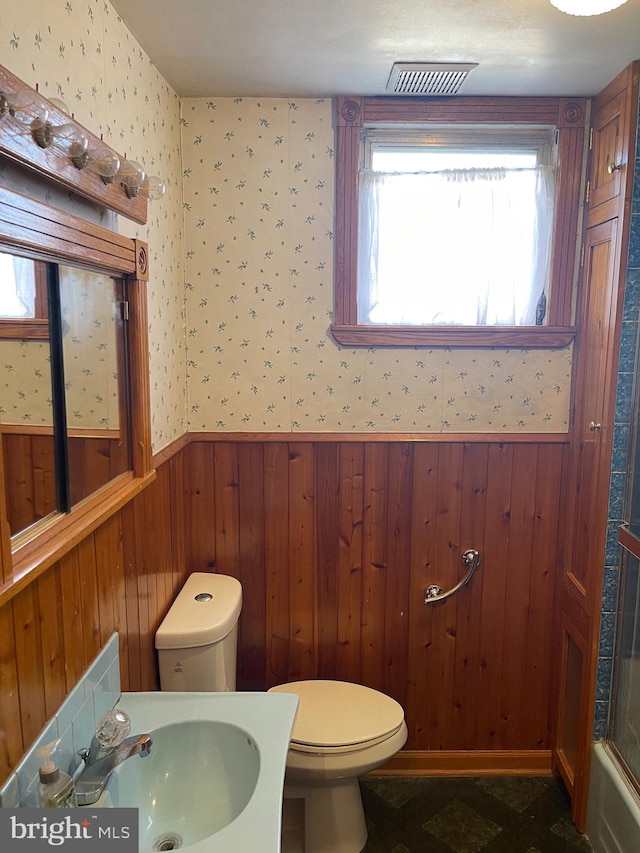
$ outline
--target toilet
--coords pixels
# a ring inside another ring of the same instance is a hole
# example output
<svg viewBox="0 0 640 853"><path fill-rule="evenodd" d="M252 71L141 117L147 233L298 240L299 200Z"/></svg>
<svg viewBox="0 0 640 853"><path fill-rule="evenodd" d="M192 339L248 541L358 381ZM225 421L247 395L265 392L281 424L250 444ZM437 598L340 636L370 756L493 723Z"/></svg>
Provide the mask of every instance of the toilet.
<svg viewBox="0 0 640 853"><path fill-rule="evenodd" d="M242 586L236 578L219 574L195 572L189 576L156 632L155 645L157 651L161 691L205 691L228 692L236 690L237 630L242 603Z"/></svg>
<svg viewBox="0 0 640 853"><path fill-rule="evenodd" d="M302 805L305 853L360 853L366 843L367 832L358 778L388 761L406 742L407 730L402 707L392 698L376 690L358 684L332 680L306 680L274 686L268 692L286 692L298 695L299 705L287 758L284 795L285 801ZM155 643L158 655L161 689L168 691L232 691L236 689L237 628L242 604L242 587L237 579L225 575L195 572L189 576L156 632Z"/></svg>
<svg viewBox="0 0 640 853"><path fill-rule="evenodd" d="M299 696L299 705L287 759L285 782L285 801L303 800L304 818L304 853L360 853L366 843L367 832L358 778L387 762L407 741L407 728L402 707L389 696L359 684L329 680L308 680L279 685L271 688L269 692L289 692Z"/></svg>

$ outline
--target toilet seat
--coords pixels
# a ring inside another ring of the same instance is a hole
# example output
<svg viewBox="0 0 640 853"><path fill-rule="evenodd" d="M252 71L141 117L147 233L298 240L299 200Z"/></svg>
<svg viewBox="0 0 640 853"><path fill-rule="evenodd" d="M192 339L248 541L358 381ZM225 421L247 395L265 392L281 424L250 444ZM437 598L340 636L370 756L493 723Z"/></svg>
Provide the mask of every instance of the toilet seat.
<svg viewBox="0 0 640 853"><path fill-rule="evenodd" d="M404 712L401 706L392 698L365 686L347 682L327 680L309 680L280 685L271 688L269 692L288 692L297 695L300 701L289 748L297 752L310 753L336 754L352 752L371 747L391 737L399 731L404 722Z"/></svg>

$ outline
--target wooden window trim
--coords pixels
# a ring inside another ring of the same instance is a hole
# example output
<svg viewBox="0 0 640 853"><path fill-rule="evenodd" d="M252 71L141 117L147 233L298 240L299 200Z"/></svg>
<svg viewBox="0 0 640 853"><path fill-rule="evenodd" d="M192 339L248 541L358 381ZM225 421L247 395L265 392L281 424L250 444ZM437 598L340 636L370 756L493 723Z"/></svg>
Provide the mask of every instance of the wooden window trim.
<svg viewBox="0 0 640 853"><path fill-rule="evenodd" d="M585 99L495 97L413 98L341 97L334 100L336 176L334 320L329 330L340 345L352 347L461 346L488 347L561 348L571 343L577 331L572 321L572 298L580 215L580 197L587 111ZM493 327L377 326L357 324L358 174L362 128L368 125L426 125L431 124L513 124L554 126L558 132L557 200L551 262L551 288L548 310L549 325L537 327Z"/></svg>

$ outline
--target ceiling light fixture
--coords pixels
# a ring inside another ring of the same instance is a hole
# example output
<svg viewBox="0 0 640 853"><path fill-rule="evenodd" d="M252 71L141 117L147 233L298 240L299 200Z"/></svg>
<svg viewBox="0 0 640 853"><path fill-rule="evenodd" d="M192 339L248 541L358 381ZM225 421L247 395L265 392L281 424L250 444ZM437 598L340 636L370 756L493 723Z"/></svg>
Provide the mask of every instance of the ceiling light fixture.
<svg viewBox="0 0 640 853"><path fill-rule="evenodd" d="M576 16L592 16L599 15L617 8L624 4L628 0L550 0L551 4L561 11L568 14Z"/></svg>

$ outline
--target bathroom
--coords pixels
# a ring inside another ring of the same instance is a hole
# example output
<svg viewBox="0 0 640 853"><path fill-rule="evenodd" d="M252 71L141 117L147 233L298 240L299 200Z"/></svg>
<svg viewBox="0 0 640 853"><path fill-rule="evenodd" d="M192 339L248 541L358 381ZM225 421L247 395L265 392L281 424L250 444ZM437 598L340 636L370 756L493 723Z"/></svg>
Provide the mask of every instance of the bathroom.
<svg viewBox="0 0 640 853"><path fill-rule="evenodd" d="M2 6L3 65L30 84L70 101L79 120L96 133L108 132L128 154L150 164L167 179L167 196L151 206L146 227L120 219L121 232L147 240L150 247L149 325L154 483L2 606L2 743L0 767L5 778L114 631L120 632L123 690L158 688L153 633L189 571L215 571L239 577L245 592L239 640L238 685L257 690L295 679L333 677L369 684L399 699L411 727L407 750L395 759L402 771L466 761L471 772L493 755L504 772L535 771L550 767L554 646L551 622L557 586L553 571L561 537L560 470L566 456L571 387L570 354L565 350L504 351L474 350L338 349L327 335L333 303L333 130L330 100L177 98L109 5L90 3L87 10L48 3L45 24L34 34L34 8ZM454 580L458 567L450 555L467 547L480 549L490 582L480 570L474 590L482 602L460 597L450 612L424 608L423 593L428 583ZM268 193L273 227L261 229L254 202ZM536 407L522 407L543 370L546 380ZM236 163L246 163L250 149L255 166L245 187ZM400 440L416 433L431 434L431 441ZM494 409L500 406L500 438L496 440ZM480 407L474 389L485 387ZM438 696L429 689L437 676Z"/></svg>

